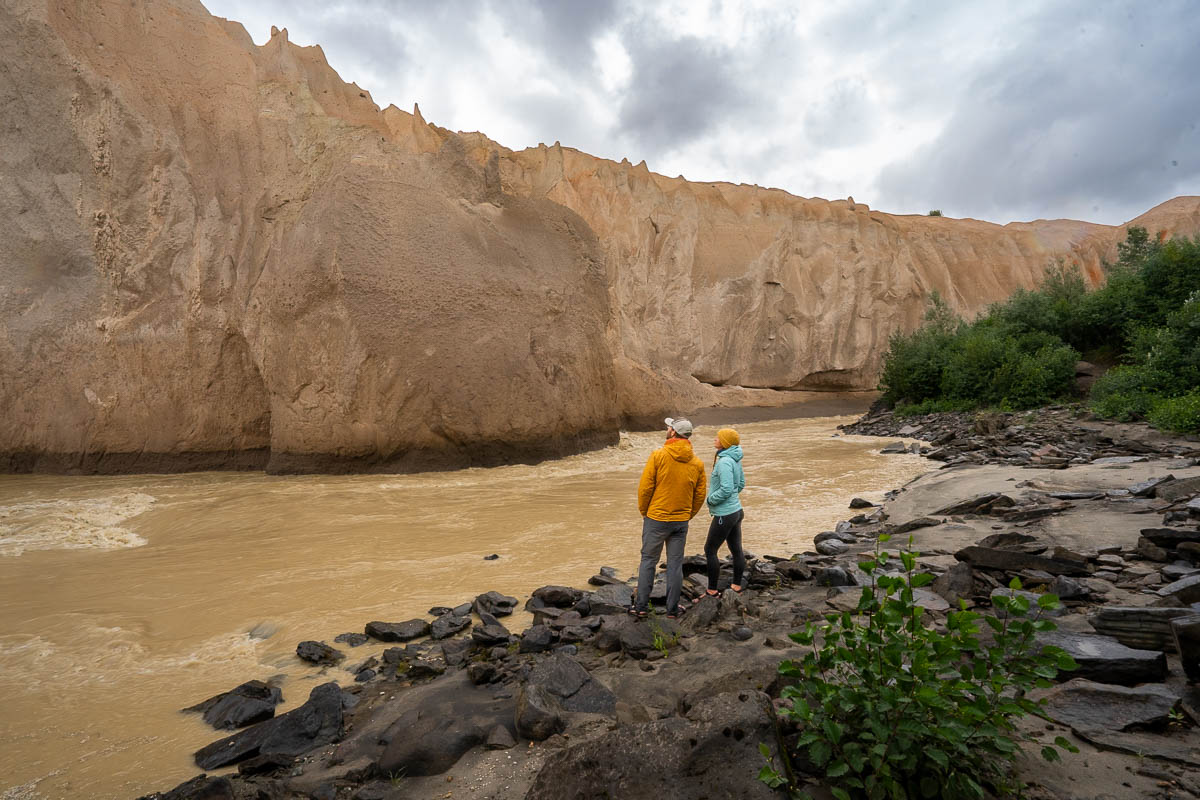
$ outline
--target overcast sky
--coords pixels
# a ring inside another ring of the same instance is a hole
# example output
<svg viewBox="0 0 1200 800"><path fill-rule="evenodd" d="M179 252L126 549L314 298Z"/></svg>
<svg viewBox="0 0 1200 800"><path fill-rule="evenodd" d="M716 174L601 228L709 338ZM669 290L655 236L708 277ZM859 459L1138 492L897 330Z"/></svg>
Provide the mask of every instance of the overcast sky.
<svg viewBox="0 0 1200 800"><path fill-rule="evenodd" d="M646 161L655 172L697 180L724 180L783 188L799 196L854 199L891 213L924 213L931 209L999 222L1065 217L1117 225L1178 194L1200 194L1200 5L1192 0L1143 4L1119 2L832 2L545 0L203 0L212 13L243 22L259 45L276 24L297 44L320 44L342 78L370 91L378 105L420 106L426 120L454 130L478 130L513 150L554 141L614 160Z"/></svg>

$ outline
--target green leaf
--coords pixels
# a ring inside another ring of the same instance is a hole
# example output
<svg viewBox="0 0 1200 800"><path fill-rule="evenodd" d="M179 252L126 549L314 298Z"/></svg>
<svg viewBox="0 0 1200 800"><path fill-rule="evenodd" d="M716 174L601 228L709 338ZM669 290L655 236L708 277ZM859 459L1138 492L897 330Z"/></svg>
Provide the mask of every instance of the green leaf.
<svg viewBox="0 0 1200 800"><path fill-rule="evenodd" d="M816 766L823 766L829 759L832 752L832 749L829 743L823 740L818 740L812 744L809 750L809 757Z"/></svg>
<svg viewBox="0 0 1200 800"><path fill-rule="evenodd" d="M914 588L921 588L934 582L935 576L930 573L919 573L921 574L914 575L911 582L911 586Z"/></svg>
<svg viewBox="0 0 1200 800"><path fill-rule="evenodd" d="M882 543L885 543L891 540L892 536L891 534L882 534L878 536L877 540Z"/></svg>
<svg viewBox="0 0 1200 800"><path fill-rule="evenodd" d="M1061 761L1061 756L1055 748L1050 746L1045 746L1041 749L1041 753L1044 759L1048 762L1054 762Z"/></svg>
<svg viewBox="0 0 1200 800"><path fill-rule="evenodd" d="M949 763L949 759L946 753L939 749L935 748L930 748L926 750L924 754L944 769L948 767Z"/></svg>
<svg viewBox="0 0 1200 800"><path fill-rule="evenodd" d="M771 752L769 747L765 742L760 742L758 746L759 751L763 757L769 760L771 757Z"/></svg>
<svg viewBox="0 0 1200 800"><path fill-rule="evenodd" d="M851 800L850 794L843 789L835 787L830 787L831 794L838 800Z"/></svg>
<svg viewBox="0 0 1200 800"><path fill-rule="evenodd" d="M826 771L827 777L835 778L844 776L849 770L849 765L843 761L837 761L830 765Z"/></svg>
<svg viewBox="0 0 1200 800"><path fill-rule="evenodd" d="M1047 593L1039 596L1037 600L1038 607L1044 610L1052 610L1058 608L1060 605L1059 599L1057 595Z"/></svg>
<svg viewBox="0 0 1200 800"><path fill-rule="evenodd" d="M1018 591L1022 589L1022 584L1019 577L1014 576L1007 586L1014 591Z"/></svg>

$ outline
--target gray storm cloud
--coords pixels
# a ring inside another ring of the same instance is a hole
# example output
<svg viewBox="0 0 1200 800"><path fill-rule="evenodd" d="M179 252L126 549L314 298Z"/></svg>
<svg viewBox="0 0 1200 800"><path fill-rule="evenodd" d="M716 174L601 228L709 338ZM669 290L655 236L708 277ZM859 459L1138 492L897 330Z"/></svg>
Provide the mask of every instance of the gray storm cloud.
<svg viewBox="0 0 1200 800"><path fill-rule="evenodd" d="M1187 0L1151 4L1064 2L1039 6L847 2L816 16L811 8L737 10L728 2L711 6L733 12L740 36L628 0L389 2L385 0L208 0L210 11L246 22L259 42L270 24L289 27L293 41L322 44L335 70L370 90L377 103L408 107L418 101L432 122L485 133L516 149L556 140L613 159L647 160L652 169L681 171L690 178L776 185L803 196L843 197L847 190L881 210L919 214L929 209L999 221L1066 216L1119 223L1174 195L1200 193L1200 16ZM627 77L616 89L605 83L602 40L619 42L628 58ZM487 85L487 96L460 93L474 85ZM524 72L514 73L512 53L520 53Z"/></svg>

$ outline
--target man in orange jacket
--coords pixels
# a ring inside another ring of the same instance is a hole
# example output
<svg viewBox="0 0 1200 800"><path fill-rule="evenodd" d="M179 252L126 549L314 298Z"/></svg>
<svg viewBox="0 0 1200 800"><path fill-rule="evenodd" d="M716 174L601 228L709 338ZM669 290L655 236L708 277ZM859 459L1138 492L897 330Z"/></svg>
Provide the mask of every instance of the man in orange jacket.
<svg viewBox="0 0 1200 800"><path fill-rule="evenodd" d="M646 464L639 483L638 506L643 518L642 545L636 600L629 612L637 616L646 616L657 563L665 543L667 554L667 601L668 617L674 618L683 612L679 604L682 587L682 563L689 520L696 515L705 502L707 483L704 464L693 452L690 440L693 430L692 422L683 418L666 418L667 438L665 445L653 451Z"/></svg>

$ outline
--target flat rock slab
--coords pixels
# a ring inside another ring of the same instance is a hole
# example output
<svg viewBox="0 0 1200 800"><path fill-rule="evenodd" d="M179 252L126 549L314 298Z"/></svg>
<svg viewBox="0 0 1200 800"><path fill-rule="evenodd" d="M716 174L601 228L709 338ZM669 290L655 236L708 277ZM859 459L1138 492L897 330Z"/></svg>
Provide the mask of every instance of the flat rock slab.
<svg viewBox="0 0 1200 800"><path fill-rule="evenodd" d="M467 617L460 617L448 612L434 620L430 627L430 635L433 640L445 639L471 626L471 620Z"/></svg>
<svg viewBox="0 0 1200 800"><path fill-rule="evenodd" d="M1169 722L1169 714L1180 700L1179 695L1165 686L1152 684L1132 688L1105 684L1076 678L1047 692L1045 709L1050 717L1076 731L1101 732L1119 732L1134 728L1163 727Z"/></svg>
<svg viewBox="0 0 1200 800"><path fill-rule="evenodd" d="M1161 652L1135 649L1127 647L1115 639L1105 636L1056 631L1037 635L1037 641L1043 645L1059 647L1072 657L1078 665L1077 669L1069 672L1060 672L1060 676L1071 678L1082 678L1108 684L1127 685L1165 680L1167 673L1167 662L1165 654Z"/></svg>
<svg viewBox="0 0 1200 800"><path fill-rule="evenodd" d="M905 522L893 527L890 531L893 535L897 535L923 528L936 526L942 524L942 520L927 516L923 516Z"/></svg>
<svg viewBox="0 0 1200 800"><path fill-rule="evenodd" d="M1026 569L1041 570L1055 575L1084 576L1090 574L1087 563L1055 559L1014 550L984 547L974 545L962 549L955 553L956 559L969 563L973 566L1015 572Z"/></svg>
<svg viewBox="0 0 1200 800"><path fill-rule="evenodd" d="M1195 542L1200 543L1200 530L1184 528L1147 528L1140 531L1141 536L1147 539L1157 546L1169 549L1174 548L1185 542Z"/></svg>
<svg viewBox="0 0 1200 800"><path fill-rule="evenodd" d="M182 710L186 712L202 712L204 721L216 729L234 729L273 718L275 706L282 701L281 689L269 685L261 681L253 680L242 684L227 692L216 695L194 706Z"/></svg>
<svg viewBox="0 0 1200 800"><path fill-rule="evenodd" d="M1010 497L998 492L990 492L971 497L965 500L944 507L933 513L938 516L950 516L966 514L988 514L994 509L1007 508L1015 505L1015 501Z"/></svg>
<svg viewBox="0 0 1200 800"><path fill-rule="evenodd" d="M1065 501L1060 502L996 510L993 513L1008 522L1026 521L1043 518L1050 515L1060 513L1074 507L1072 503Z"/></svg>
<svg viewBox="0 0 1200 800"><path fill-rule="evenodd" d="M1160 485L1155 490L1155 498L1170 502L1174 502L1191 497L1200 492L1200 476L1176 480Z"/></svg>
<svg viewBox="0 0 1200 800"><path fill-rule="evenodd" d="M1200 575L1191 575L1168 584L1155 591L1163 605L1178 606L1186 606L1196 602L1200 602Z"/></svg>
<svg viewBox="0 0 1200 800"><path fill-rule="evenodd" d="M429 621L418 619L413 619L403 622L394 623L375 621L369 622L365 627L365 634L379 641L392 642L402 642L428 635L431 629Z"/></svg>

